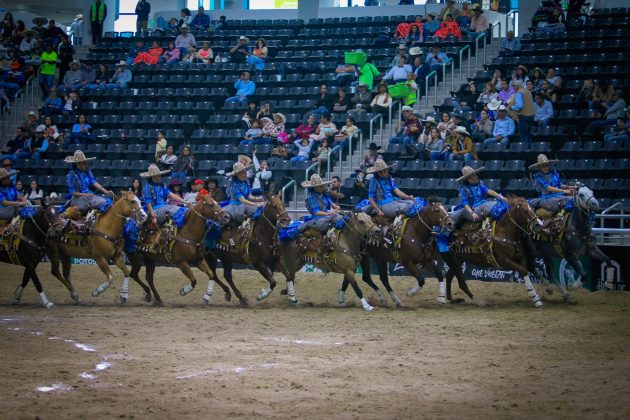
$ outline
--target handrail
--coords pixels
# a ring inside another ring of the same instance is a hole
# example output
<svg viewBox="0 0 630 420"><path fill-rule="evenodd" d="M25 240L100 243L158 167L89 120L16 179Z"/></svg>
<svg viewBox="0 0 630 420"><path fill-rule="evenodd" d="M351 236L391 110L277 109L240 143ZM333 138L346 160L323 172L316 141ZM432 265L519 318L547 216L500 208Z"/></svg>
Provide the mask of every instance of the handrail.
<svg viewBox="0 0 630 420"><path fill-rule="evenodd" d="M448 63L447 62L443 62L441 63L442 71L442 95L446 96L446 68Z"/></svg>
<svg viewBox="0 0 630 420"><path fill-rule="evenodd" d="M402 102L401 102L397 100L392 102L391 106L389 108L389 118L388 122L389 126L388 135L388 139L392 137L392 124L393 110L394 106L398 105L400 109L402 106Z"/></svg>
<svg viewBox="0 0 630 420"><path fill-rule="evenodd" d="M499 48L502 38L501 30L502 26L500 21L497 21L490 24L490 39L491 55L494 55L494 27L498 25L498 36Z"/></svg>
<svg viewBox="0 0 630 420"><path fill-rule="evenodd" d="M470 51L470 46L468 45L463 46L458 52L459 62L459 83L462 84L463 82L462 74L463 66L463 52L467 50L468 50L468 65L467 63L468 69L468 73L469 71L470 59L471 58Z"/></svg>
<svg viewBox="0 0 630 420"><path fill-rule="evenodd" d="M602 211L600 215L605 215L607 214L614 209L618 207L622 207L622 203L620 202L619 202L614 203L614 204Z"/></svg>
<svg viewBox="0 0 630 420"><path fill-rule="evenodd" d="M281 190L281 197L283 204L285 201L285 193L288 188L292 185L293 185L294 193L293 197L294 201L294 208L297 208L297 184L295 180L292 180L285 184Z"/></svg>
<svg viewBox="0 0 630 420"><path fill-rule="evenodd" d="M310 166L306 168L305 173L305 179L308 180L309 180L309 174L311 170L315 170L313 169L318 166L317 162L314 163L310 165Z"/></svg>
<svg viewBox="0 0 630 420"><path fill-rule="evenodd" d="M450 59L451 69L451 89L449 90L455 91L455 60Z"/></svg>
<svg viewBox="0 0 630 420"><path fill-rule="evenodd" d="M349 144L348 145L348 149L349 169L348 174L352 173L353 167L353 156L354 152L353 147L353 141L354 137L358 135L360 137L362 137L362 133L361 129L359 129L354 133L348 137ZM343 169L342 167L341 173L341 177L343 177ZM360 140L361 146L362 148L362 140Z"/></svg>
<svg viewBox="0 0 630 420"><path fill-rule="evenodd" d="M476 39L475 43L476 47L475 56L475 68L477 69L479 68L478 63L478 59L480 50L480 40L485 41L486 36L487 36L486 32L482 32ZM483 51L483 60L482 64L486 64L486 52L485 43L483 42L482 41L481 45L484 46Z"/></svg>
<svg viewBox="0 0 630 420"><path fill-rule="evenodd" d="M383 121L382 116L380 113L375 116L371 118L369 122L370 132L369 134L370 142L373 142L374 131L373 128L374 123L376 120L380 120L380 134L381 132L380 139L381 146L383 142L382 135L382 127Z"/></svg>
<svg viewBox="0 0 630 420"><path fill-rule="evenodd" d="M342 166L343 168L342 155L342 147L341 145L337 145L331 149L329 149L327 157L327 174L326 178L330 180L331 174L331 156L337 149L339 152L339 163L341 167L340 172L340 176L341 178Z"/></svg>
<svg viewBox="0 0 630 420"><path fill-rule="evenodd" d="M506 33L509 29L509 20L510 15L512 16L511 21L512 19L512 29L515 33L515 36L517 36L516 31L516 15L518 14L518 10L514 9L511 9L511 10L507 12L505 16L505 19Z"/></svg>
<svg viewBox="0 0 630 420"><path fill-rule="evenodd" d="M437 74L435 70L432 70L425 78L425 95L426 107L428 110L429 106L429 81L430 77L434 77L435 81L435 88L437 91Z"/></svg>

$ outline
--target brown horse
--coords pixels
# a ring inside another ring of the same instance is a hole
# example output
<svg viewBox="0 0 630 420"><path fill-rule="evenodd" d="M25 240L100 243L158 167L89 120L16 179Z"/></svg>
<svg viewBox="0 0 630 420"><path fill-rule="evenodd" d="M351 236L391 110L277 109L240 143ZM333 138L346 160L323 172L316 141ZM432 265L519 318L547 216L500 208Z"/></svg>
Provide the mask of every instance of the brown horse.
<svg viewBox="0 0 630 420"><path fill-rule="evenodd" d="M40 208L34 211L33 215L24 219L21 226L10 233L4 232L0 238L5 244L0 251L0 262L23 265L24 269L22 281L15 291L13 305L20 305L23 290L31 279L40 297L42 305L46 308L51 308L54 304L46 297L36 271L37 267L44 255L48 229L55 220L57 216L54 206L50 205L44 200ZM19 242L13 250L10 244L15 244L16 238ZM78 300L73 294L73 299Z"/></svg>
<svg viewBox="0 0 630 420"><path fill-rule="evenodd" d="M93 258L100 269L106 275L106 281L91 292L94 297L98 296L113 284L113 277L107 260L112 259L116 265L124 274L123 285L128 283L129 272L121 256L121 252L123 248L123 227L127 218L132 217L142 223L147 218L146 214L143 210L139 199L132 192L121 192L120 197L102 214L98 218L94 226L93 232L87 238L84 245L64 243L63 238L57 239L49 239L47 247L47 252L50 257L52 274L60 280L70 292L75 302L82 303L76 294L70 277L71 265L71 257L88 258ZM59 270L59 263L60 259L63 267L63 276ZM148 294L149 291L144 284L139 283Z"/></svg>
<svg viewBox="0 0 630 420"><path fill-rule="evenodd" d="M453 222L449 214L439 200L428 198L429 204L422 209L415 217L408 218L400 235L400 243L395 245L386 245L384 241L370 242L361 263L363 280L376 292L382 305L386 305L386 299L384 294L372 280L370 274L370 259L374 260L379 272L380 279L397 307L404 306L390 285L388 277L388 263L399 263L416 278L418 286L409 289L407 295L412 296L419 292L424 285L425 281L422 271L424 269L434 274L440 283L444 281L442 270L436 265L437 252L433 227L437 227L441 230L452 230ZM345 279L338 295L340 305L345 304L345 293L348 283ZM458 278L460 288L472 299L473 295L462 277Z"/></svg>
<svg viewBox="0 0 630 420"><path fill-rule="evenodd" d="M179 290L182 296L189 294L196 286L197 280L190 266L195 266L208 276L209 282L206 294L212 294L215 279L225 293L225 301L231 301L230 289L215 276L208 266L204 258L205 248L206 222L219 219L222 223L227 221L227 216L221 209L217 202L208 195L189 209L186 215L186 219L183 225L178 231L170 252L162 253L137 252L127 254L132 266L131 277L140 284L139 272L143 262L146 268L146 279L155 299L155 303L159 305L163 303L154 285L154 273L157 262L175 266L180 269L191 283Z"/></svg>
<svg viewBox="0 0 630 420"><path fill-rule="evenodd" d="M518 272L523 278L529 295L534 303L535 307L542 307L543 304L533 285L529 276L528 267L527 243L528 238L536 227L542 225L542 221L538 218L533 209L525 199L520 197L508 197L508 210L496 224L494 232L491 238L491 248L472 252L470 247L465 245L461 247L456 244L468 244L467 238L476 233L463 230L456 231L451 237L449 251L443 254L446 258L453 257L455 264L449 264L449 269L446 274L446 291L442 283L440 285L439 300L452 299L451 290L451 284L453 276L464 278L461 266L463 262L479 267L489 267Z"/></svg>
<svg viewBox="0 0 630 420"><path fill-rule="evenodd" d="M366 249L367 243L374 236L381 235L381 229L372 221L371 217L364 213L353 213L345 228L338 232L338 239L332 247L332 251L326 255L318 255L313 265L328 272L344 273L344 280L350 283L360 300L364 310L370 311L374 309L365 299L362 292L355 279L355 273ZM287 274L287 289L290 300L296 301L294 281L296 272L306 264L306 258L298 250L297 239L280 243L281 257L281 264Z"/></svg>
<svg viewBox="0 0 630 420"><path fill-rule="evenodd" d="M233 264L243 264L252 266L269 282L269 286L261 290L257 297L258 301L264 299L272 292L276 285L273 273L274 267L278 267L277 244L278 228L288 225L291 221L280 198L275 195L270 195L259 220L254 221L248 244L245 244L246 250L241 246L231 246L221 249L209 249L206 255L206 261L217 278L216 271L218 260L222 261L224 277L243 306L249 305L246 299L234 283L232 275ZM233 229L224 233L223 242L231 243L238 229ZM212 294L208 294L203 298L208 303Z"/></svg>

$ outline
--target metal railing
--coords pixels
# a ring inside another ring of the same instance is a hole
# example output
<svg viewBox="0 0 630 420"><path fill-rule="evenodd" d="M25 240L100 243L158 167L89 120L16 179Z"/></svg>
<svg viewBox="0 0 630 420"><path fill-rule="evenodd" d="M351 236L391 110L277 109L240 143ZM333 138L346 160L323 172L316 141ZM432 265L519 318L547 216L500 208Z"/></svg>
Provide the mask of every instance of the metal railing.
<svg viewBox="0 0 630 420"><path fill-rule="evenodd" d="M593 228L592 230L598 245L621 246L630 246L630 229L626 228L626 219L630 219L630 214L624 213L622 203L618 202L607 208L594 217L599 220L599 228ZM611 221L619 223L617 227L606 227L607 220L609 226ZM619 214L610 214L610 212L617 209L620 209L621 213Z"/></svg>
<svg viewBox="0 0 630 420"><path fill-rule="evenodd" d="M342 152L343 150L342 145L338 145L330 149L329 149L327 157L327 171L326 178L329 179L331 178L331 158L333 154L334 154L337 150L339 154L339 158L338 160L340 167L339 175L341 179L342 173L343 164L342 157Z"/></svg>
<svg viewBox="0 0 630 420"><path fill-rule="evenodd" d="M497 21L490 24L490 47L491 55L492 57L495 53L494 48L495 39L494 34L494 27L498 25L498 37L497 35L499 47L502 39L502 35L501 30L502 26L500 21Z"/></svg>
<svg viewBox="0 0 630 420"><path fill-rule="evenodd" d="M429 109L429 80L432 76L434 79L434 103L437 103L437 95L438 83L438 79L436 71L431 71L425 78L425 100L426 108Z"/></svg>
<svg viewBox="0 0 630 420"><path fill-rule="evenodd" d="M478 64L478 60L480 53L480 49L482 45L483 47L483 59L482 64L486 64L486 55L485 40L487 36L487 32L482 32L477 38L475 42L476 47L475 56L475 68L477 69L479 68ZM481 45L480 43L481 40Z"/></svg>
<svg viewBox="0 0 630 420"><path fill-rule="evenodd" d="M469 75L470 71L471 51L470 45L466 45L458 51L459 63L459 84L463 83L463 74L462 76L463 68L463 55L464 51L467 51L467 68L466 75Z"/></svg>
<svg viewBox="0 0 630 420"><path fill-rule="evenodd" d="M309 180L309 175L311 171L315 171L313 170L319 165L316 163L314 163L312 164L306 168L305 173L305 179L308 180Z"/></svg>
<svg viewBox="0 0 630 420"><path fill-rule="evenodd" d="M395 106L398 106L399 110L402 108L402 102L401 102L397 100L392 102L392 104L389 108L388 125L389 123L388 135L388 139L392 137L392 128L393 110ZM400 120L400 115L399 117L399 122ZM382 135L381 133L381 137L382 139ZM381 139L381 143L382 145L382 141Z"/></svg>
<svg viewBox="0 0 630 420"><path fill-rule="evenodd" d="M511 18L512 25L512 29L515 33L515 36L517 36L516 25L516 19L518 15L518 10L513 9L509 11L508 11L505 16L505 22L506 32L510 30L509 21L510 23L510 16Z"/></svg>
<svg viewBox="0 0 630 420"><path fill-rule="evenodd" d="M294 208L297 208L297 183L295 180L291 180L281 188L281 198L284 204L285 202L286 192L289 187L293 186L293 192Z"/></svg>
<svg viewBox="0 0 630 420"><path fill-rule="evenodd" d="M380 136L379 134L380 140L380 144L382 147L383 141L382 135L383 127L383 119L381 114L380 113L370 119L369 123L370 131L369 136L370 142L373 142L374 132L374 122L377 120L381 121L380 122L380 126L379 130Z"/></svg>

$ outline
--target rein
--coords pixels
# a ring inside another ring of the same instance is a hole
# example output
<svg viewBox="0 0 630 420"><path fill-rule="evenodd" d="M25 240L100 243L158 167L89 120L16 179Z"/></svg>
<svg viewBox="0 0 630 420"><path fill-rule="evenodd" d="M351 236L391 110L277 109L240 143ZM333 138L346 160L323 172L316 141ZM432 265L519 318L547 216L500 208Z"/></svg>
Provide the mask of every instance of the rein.
<svg viewBox="0 0 630 420"><path fill-rule="evenodd" d="M532 223L536 218L537 220L537 216L535 215L527 221L528 230L525 230L520 224L516 222L512 216L510 211L507 212L508 217L512 224L516 226L519 229L525 234L527 235L531 235L532 227ZM516 208L520 208L520 205L517 205Z"/></svg>

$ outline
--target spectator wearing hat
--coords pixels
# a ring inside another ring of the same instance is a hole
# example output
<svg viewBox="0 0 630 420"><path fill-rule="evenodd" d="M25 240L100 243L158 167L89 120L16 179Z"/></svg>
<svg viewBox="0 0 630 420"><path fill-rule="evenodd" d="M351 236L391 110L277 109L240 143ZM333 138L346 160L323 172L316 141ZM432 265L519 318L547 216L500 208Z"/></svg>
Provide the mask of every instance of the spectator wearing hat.
<svg viewBox="0 0 630 420"><path fill-rule="evenodd" d="M537 125L547 125L553 116L553 108L552 104L549 100L545 99L541 93L535 93L534 110L535 113L534 118L534 123Z"/></svg>
<svg viewBox="0 0 630 420"><path fill-rule="evenodd" d="M194 203L199 192L204 186L204 181L200 179L195 179L191 184L190 188L191 190L184 195L184 201L188 202L189 203Z"/></svg>
<svg viewBox="0 0 630 420"><path fill-rule="evenodd" d="M144 0L139 0L137 4L135 9L135 13L137 17L136 26L136 32L140 33L141 32L146 33L148 29L148 22L151 9L151 5L148 1Z"/></svg>
<svg viewBox="0 0 630 420"><path fill-rule="evenodd" d="M510 83L514 86L516 92L513 99L513 103L510 107L511 110L515 112L518 117L520 140L529 143L532 141L530 132L535 118L535 113L534 102L531 94L525 87L522 81L518 80L514 80Z"/></svg>
<svg viewBox="0 0 630 420"><path fill-rule="evenodd" d="M271 118L264 118L260 120L262 124L263 137L267 138L266 142L272 144L279 139L285 139L286 134L285 130L286 118L283 113L274 113Z"/></svg>
<svg viewBox="0 0 630 420"><path fill-rule="evenodd" d="M375 142L371 142L368 146L367 151L362 160L360 166L360 170L364 171L373 166L377 160L383 160L383 156L379 152L382 146L377 146Z"/></svg>
<svg viewBox="0 0 630 420"><path fill-rule="evenodd" d="M480 5L476 5L473 10L473 14L470 25L470 29L472 32L481 33L488 31L489 25L487 18L484 16L484 12Z"/></svg>
<svg viewBox="0 0 630 420"><path fill-rule="evenodd" d="M230 48L229 52L232 62L237 63L244 63L250 54L249 39L242 35L238 39L237 44Z"/></svg>
<svg viewBox="0 0 630 420"><path fill-rule="evenodd" d="M70 63L70 70L67 71L63 79L63 83L60 87L60 89L69 91L74 90L80 89L83 85L82 84L82 73L79 67L79 62L75 60Z"/></svg>
<svg viewBox="0 0 630 420"><path fill-rule="evenodd" d="M90 17L92 40L92 44L95 45L101 40L103 31L103 23L107 16L107 7L102 0L95 0L95 2L91 5L90 10Z"/></svg>
<svg viewBox="0 0 630 420"><path fill-rule="evenodd" d="M507 107L504 105L500 105L498 109L498 117L495 122L493 128L492 137L485 139L483 143L490 144L497 142L503 145L509 144L509 140L510 136L514 135L515 131L515 125L512 119L507 117Z"/></svg>
<svg viewBox="0 0 630 420"><path fill-rule="evenodd" d="M488 111L483 110L479 112L480 117L473 125L472 132L472 136L473 140L478 141L482 141L492 136L493 131L494 123L489 116Z"/></svg>
<svg viewBox="0 0 630 420"><path fill-rule="evenodd" d="M109 90L120 89L124 89L127 85L132 79L132 73L127 67L126 61L122 60L118 64L116 70L109 83L105 84L105 88Z"/></svg>
<svg viewBox="0 0 630 420"><path fill-rule="evenodd" d="M508 31L506 38L502 39L500 44L499 53L500 56L512 56L516 52L521 50L520 40L516 37L514 31Z"/></svg>
<svg viewBox="0 0 630 420"><path fill-rule="evenodd" d="M189 26L186 24L182 24L180 28L180 34L176 37L175 42L175 48L180 50L179 56L182 57L186 54L191 47L196 48L197 44L195 38L189 31Z"/></svg>
<svg viewBox="0 0 630 420"><path fill-rule="evenodd" d="M39 79L39 84L42 91L42 98L46 98L48 96L49 90L53 88L55 80L55 76L57 67L58 54L53 49L52 44L47 44L44 51L40 56Z"/></svg>
<svg viewBox="0 0 630 420"><path fill-rule="evenodd" d="M441 69L442 65L450 62L448 57L445 53L441 52L440 46L436 44L433 47L433 51L426 56L425 63L429 68L429 71L436 71Z"/></svg>
<svg viewBox="0 0 630 420"><path fill-rule="evenodd" d="M407 63L407 59L404 57L400 57L397 64L394 66L384 75L383 80L387 80L393 83L403 83L407 81L407 73L413 73L411 66Z"/></svg>
<svg viewBox="0 0 630 420"><path fill-rule="evenodd" d="M405 63L409 63L410 61L408 53L407 47L404 43L400 43L398 47L398 55L397 55L393 58L391 63L391 67L393 67L397 66L400 62L400 58L405 58Z"/></svg>
<svg viewBox="0 0 630 420"><path fill-rule="evenodd" d="M246 105L248 101L248 97L254 94L256 86L254 82L250 80L250 71L245 71L241 73L240 78L235 82L234 87L236 90L235 96L226 99L225 103L235 102L242 105Z"/></svg>
<svg viewBox="0 0 630 420"><path fill-rule="evenodd" d="M514 80L518 80L522 82L524 86L529 79L528 74L528 68L525 66L521 64L516 68L512 78Z"/></svg>
<svg viewBox="0 0 630 420"><path fill-rule="evenodd" d="M197 14L193 19L191 25L194 30L201 32L206 31L210 25L211 19L211 15L205 14L204 6L199 6Z"/></svg>
<svg viewBox="0 0 630 420"><path fill-rule="evenodd" d="M466 161L473 160L478 160L478 157L476 153L474 144L470 136L470 134L464 126L458 126L453 130L451 130L451 134L449 138L450 152L448 156L448 160L462 160Z"/></svg>
<svg viewBox="0 0 630 420"><path fill-rule="evenodd" d="M214 178L209 178L206 183L206 188L209 194L215 201L219 203L225 201L225 195L223 191L219 186L217 180Z"/></svg>
<svg viewBox="0 0 630 420"><path fill-rule="evenodd" d="M68 34L72 36L72 41L73 45L77 46L82 45L83 31L83 14L77 14L74 20L70 26L70 30Z"/></svg>
<svg viewBox="0 0 630 420"><path fill-rule="evenodd" d="M353 107L352 111L357 112L369 112L370 108L370 104L372 99L372 95L368 90L368 85L364 82L359 82L357 91L351 98L350 102Z"/></svg>
<svg viewBox="0 0 630 420"><path fill-rule="evenodd" d="M409 106L403 106L401 111L403 119L397 126L396 129L397 135L389 139L389 144L399 144L410 145L417 142L422 130L422 126L416 115L414 113L414 109Z"/></svg>
<svg viewBox="0 0 630 420"><path fill-rule="evenodd" d="M430 138L430 134L431 128L435 128L437 124L436 120L433 116L429 116L425 119L419 121L422 123L423 129L418 139L419 143L423 144Z"/></svg>
<svg viewBox="0 0 630 420"><path fill-rule="evenodd" d="M248 55L245 61L247 64L255 66L256 70L264 70L265 66L265 62L267 58L268 54L268 50L266 42L263 38L259 38L256 42L256 44L252 53Z"/></svg>

